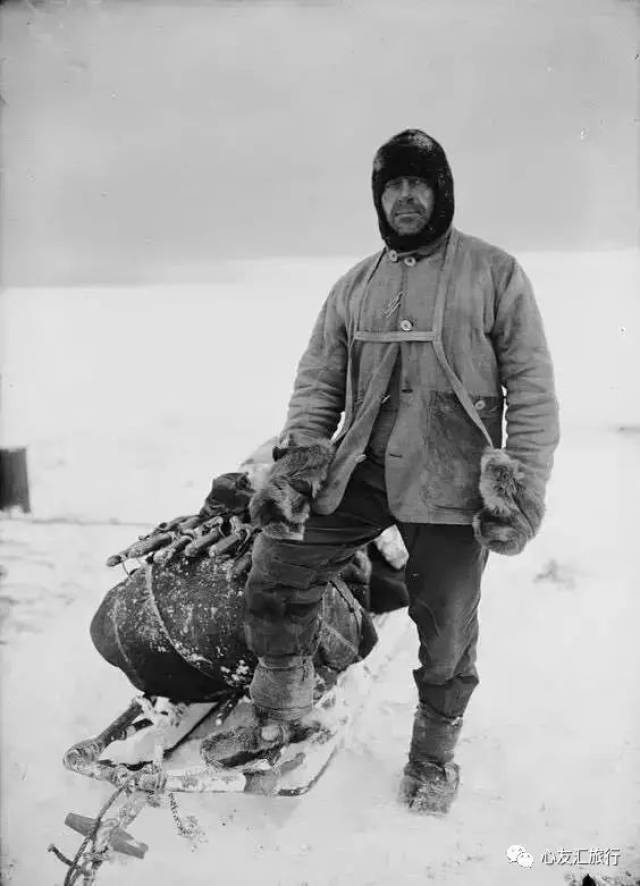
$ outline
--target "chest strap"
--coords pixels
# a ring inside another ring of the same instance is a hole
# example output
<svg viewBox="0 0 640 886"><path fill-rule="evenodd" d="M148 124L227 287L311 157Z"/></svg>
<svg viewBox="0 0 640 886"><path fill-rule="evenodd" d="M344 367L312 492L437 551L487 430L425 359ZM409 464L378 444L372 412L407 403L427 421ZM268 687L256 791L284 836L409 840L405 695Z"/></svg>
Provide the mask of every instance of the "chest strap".
<svg viewBox="0 0 640 886"><path fill-rule="evenodd" d="M446 251L444 266L439 281L434 312L433 345L435 354L453 390L466 413L483 435L489 447L493 448L494 444L469 394L451 366L446 356L442 342L442 333L446 296L451 282L453 262L458 243L457 231L452 229Z"/></svg>
<svg viewBox="0 0 640 886"><path fill-rule="evenodd" d="M433 341L435 335L433 331L393 331L379 332L357 331L354 335L355 340L371 342L390 342L417 341L428 342Z"/></svg>
<svg viewBox="0 0 640 886"><path fill-rule="evenodd" d="M493 448L494 444L469 394L451 366L446 356L442 342L442 329L447 292L451 281L453 262L458 243L457 232L452 228L445 254L444 265L439 279L434 312L434 328L428 331L390 331L380 332L358 331L354 332L354 339L360 341L385 343L396 342L432 342L437 359L461 405L471 420L483 435L489 447Z"/></svg>

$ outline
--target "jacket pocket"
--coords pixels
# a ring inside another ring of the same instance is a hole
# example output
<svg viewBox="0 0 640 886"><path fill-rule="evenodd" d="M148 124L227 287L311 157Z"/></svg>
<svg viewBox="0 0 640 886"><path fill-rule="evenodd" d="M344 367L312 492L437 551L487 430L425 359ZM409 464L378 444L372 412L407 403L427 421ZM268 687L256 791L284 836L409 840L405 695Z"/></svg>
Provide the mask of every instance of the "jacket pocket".
<svg viewBox="0 0 640 886"><path fill-rule="evenodd" d="M477 510L481 504L478 486L480 471L480 460L487 443L483 436L453 393L433 392L431 402L431 415L427 434L428 498L437 506L468 511ZM472 396L472 400L495 446L500 448L502 439L503 398L499 396Z"/></svg>

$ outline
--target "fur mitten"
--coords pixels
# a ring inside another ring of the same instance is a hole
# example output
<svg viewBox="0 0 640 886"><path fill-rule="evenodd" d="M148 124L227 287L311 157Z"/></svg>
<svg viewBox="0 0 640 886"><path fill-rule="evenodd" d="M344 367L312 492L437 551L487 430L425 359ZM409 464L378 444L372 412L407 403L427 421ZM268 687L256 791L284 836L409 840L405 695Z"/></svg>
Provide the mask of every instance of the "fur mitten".
<svg viewBox="0 0 640 886"><path fill-rule="evenodd" d="M522 465L504 450L487 449L481 460L481 474L479 487L483 502L483 509L474 516L473 525L476 539L480 544L497 553L512 555L519 554L538 531L544 512L544 504L540 493L526 487Z"/></svg>
<svg viewBox="0 0 640 886"><path fill-rule="evenodd" d="M304 530L304 524L309 516L311 501L326 478L333 455L333 447L329 441L321 440L307 445L297 445L293 442L285 448L277 450L277 460L271 468L264 484L251 499L250 510L252 522L264 531L269 537L285 539L302 539Z"/></svg>

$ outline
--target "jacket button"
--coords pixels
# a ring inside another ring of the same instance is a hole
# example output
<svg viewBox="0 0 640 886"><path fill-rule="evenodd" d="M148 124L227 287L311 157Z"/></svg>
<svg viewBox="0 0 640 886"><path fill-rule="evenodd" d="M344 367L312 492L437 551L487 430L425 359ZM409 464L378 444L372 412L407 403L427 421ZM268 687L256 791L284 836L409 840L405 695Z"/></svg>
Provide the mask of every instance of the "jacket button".
<svg viewBox="0 0 640 886"><path fill-rule="evenodd" d="M413 324L410 320L404 319L402 320L401 320L399 325L401 330L407 332L413 329Z"/></svg>
<svg viewBox="0 0 640 886"><path fill-rule="evenodd" d="M390 250L388 254L389 255L389 259L393 262L397 262L398 258L397 252L394 250Z"/></svg>
<svg viewBox="0 0 640 886"><path fill-rule="evenodd" d="M480 399L476 401L474 405L477 410L480 411L485 408L486 404L485 400L481 399Z"/></svg>
<svg viewBox="0 0 640 886"><path fill-rule="evenodd" d="M416 262L416 260L414 256L409 256L404 259L405 266L411 267L415 266Z"/></svg>

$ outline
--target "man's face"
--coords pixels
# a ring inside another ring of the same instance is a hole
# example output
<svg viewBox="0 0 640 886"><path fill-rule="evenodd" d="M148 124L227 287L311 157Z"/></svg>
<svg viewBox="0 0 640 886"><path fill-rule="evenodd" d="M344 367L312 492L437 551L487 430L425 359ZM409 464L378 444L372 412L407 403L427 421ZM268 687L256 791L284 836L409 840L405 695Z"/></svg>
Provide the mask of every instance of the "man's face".
<svg viewBox="0 0 640 886"><path fill-rule="evenodd" d="M427 225L432 214L435 200L434 191L424 179L413 177L400 177L391 180L386 184L382 194L382 206L388 222L395 232L401 235L410 235L418 233Z"/></svg>

